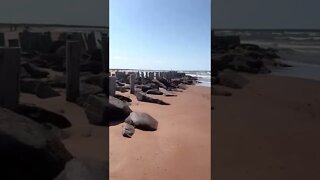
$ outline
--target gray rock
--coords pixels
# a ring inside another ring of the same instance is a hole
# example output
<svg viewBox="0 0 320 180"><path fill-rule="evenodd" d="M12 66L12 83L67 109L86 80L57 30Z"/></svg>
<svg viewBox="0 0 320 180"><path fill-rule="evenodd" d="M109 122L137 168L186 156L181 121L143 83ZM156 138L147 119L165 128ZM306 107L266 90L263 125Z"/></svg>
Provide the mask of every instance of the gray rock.
<svg viewBox="0 0 320 180"><path fill-rule="evenodd" d="M49 98L59 96L61 95L44 82L40 80L30 79L22 79L20 82L20 88L21 92L32 94L33 94L39 97L40 98Z"/></svg>
<svg viewBox="0 0 320 180"><path fill-rule="evenodd" d="M34 121L6 109L0 108L0 162L0 166L2 171L0 175L0 179L35 179L50 180L57 176L64 168L66 162L72 159L72 155L68 152L59 138L46 128Z"/></svg>
<svg viewBox="0 0 320 180"><path fill-rule="evenodd" d="M90 123L95 125L104 126L108 125L113 125L113 123L116 123L123 122L128 115L133 111L129 108L128 104L118 99L111 96L110 95L108 99L106 98L94 95L89 95L85 111Z"/></svg>
<svg viewBox="0 0 320 180"><path fill-rule="evenodd" d="M170 105L170 104L163 101L162 100L153 98L149 96L147 96L147 94L143 92L138 90L137 88L135 91L135 94L138 101L147 102L154 103L162 105Z"/></svg>
<svg viewBox="0 0 320 180"><path fill-rule="evenodd" d="M127 123L123 123L125 124L122 126L122 135L125 137L131 138L135 132L135 127L132 125Z"/></svg>
<svg viewBox="0 0 320 180"><path fill-rule="evenodd" d="M149 131L153 131L157 130L158 126L158 121L153 118L153 117L146 113L140 112L131 112L129 116L126 118L125 122L132 125L136 128L143 130Z"/></svg>

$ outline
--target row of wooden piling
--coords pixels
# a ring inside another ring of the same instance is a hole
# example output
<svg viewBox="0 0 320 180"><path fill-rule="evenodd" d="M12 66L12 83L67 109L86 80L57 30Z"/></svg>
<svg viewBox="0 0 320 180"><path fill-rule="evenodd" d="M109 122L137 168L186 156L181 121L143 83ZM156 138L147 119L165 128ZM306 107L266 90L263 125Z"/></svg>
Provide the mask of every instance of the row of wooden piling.
<svg viewBox="0 0 320 180"><path fill-rule="evenodd" d="M135 93L135 88L136 80L140 78L143 85L146 78L147 79L151 80L155 79L159 80L159 79L163 78L169 81L169 82L174 78L178 77L179 73L176 71L157 71L147 72L140 71L136 72L129 72L130 76L130 93L133 94ZM120 78L127 75L126 74L125 72L116 71L114 75L109 77L109 94L111 95L115 95L116 87L116 82L117 78Z"/></svg>
<svg viewBox="0 0 320 180"><path fill-rule="evenodd" d="M19 102L20 86L20 57L21 49L18 47L2 47L0 50L0 106L7 108L12 109L18 106ZM81 44L79 41L67 40L66 43L66 100L71 102L75 102L80 95L80 70L81 48ZM102 38L102 55L103 59L101 63L104 69L104 72L107 72L108 68L109 61L108 38Z"/></svg>

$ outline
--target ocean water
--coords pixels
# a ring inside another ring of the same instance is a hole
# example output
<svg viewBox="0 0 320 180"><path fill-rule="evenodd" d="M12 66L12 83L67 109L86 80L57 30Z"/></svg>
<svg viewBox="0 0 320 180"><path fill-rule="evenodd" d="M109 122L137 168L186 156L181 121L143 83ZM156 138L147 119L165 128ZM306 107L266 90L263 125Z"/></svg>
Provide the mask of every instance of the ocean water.
<svg viewBox="0 0 320 180"><path fill-rule="evenodd" d="M199 82L201 82L196 84L196 85L199 86L211 87L211 72L209 71L185 71L183 72L187 74L185 75L191 75L189 76L197 77Z"/></svg>
<svg viewBox="0 0 320 180"><path fill-rule="evenodd" d="M214 32L218 35L240 35L242 43L247 43L260 45L261 47L277 49L282 61L293 66L294 67L274 69L272 74L275 75L304 78L316 80L320 80L320 30L220 30Z"/></svg>

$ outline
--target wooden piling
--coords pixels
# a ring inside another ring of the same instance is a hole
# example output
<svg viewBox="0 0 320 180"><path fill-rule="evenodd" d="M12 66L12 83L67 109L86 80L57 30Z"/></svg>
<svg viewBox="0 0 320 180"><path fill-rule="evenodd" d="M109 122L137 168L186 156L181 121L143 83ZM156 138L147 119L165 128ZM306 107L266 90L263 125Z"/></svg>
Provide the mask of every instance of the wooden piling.
<svg viewBox="0 0 320 180"><path fill-rule="evenodd" d="M134 94L135 92L134 88L135 84L135 74L130 74L130 94Z"/></svg>
<svg viewBox="0 0 320 180"><path fill-rule="evenodd" d="M80 94L80 67L81 49L81 45L79 41L67 41L66 46L66 72L67 76L66 87L66 100L72 102L76 102L76 101Z"/></svg>
<svg viewBox="0 0 320 180"><path fill-rule="evenodd" d="M5 108L12 109L16 108L18 106L19 102L20 80L20 48L0 48L0 102L0 106Z"/></svg>

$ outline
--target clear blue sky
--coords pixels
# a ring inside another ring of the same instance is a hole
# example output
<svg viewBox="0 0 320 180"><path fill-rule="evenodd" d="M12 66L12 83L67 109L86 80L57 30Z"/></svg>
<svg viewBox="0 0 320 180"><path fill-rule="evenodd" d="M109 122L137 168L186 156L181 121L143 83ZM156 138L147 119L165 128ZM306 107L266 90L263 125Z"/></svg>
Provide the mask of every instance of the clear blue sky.
<svg viewBox="0 0 320 180"><path fill-rule="evenodd" d="M110 0L110 68L137 69L172 70L210 70L210 65L211 55L210 51L211 9L211 0Z"/></svg>

